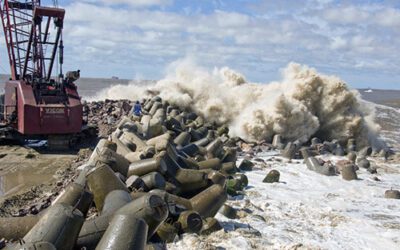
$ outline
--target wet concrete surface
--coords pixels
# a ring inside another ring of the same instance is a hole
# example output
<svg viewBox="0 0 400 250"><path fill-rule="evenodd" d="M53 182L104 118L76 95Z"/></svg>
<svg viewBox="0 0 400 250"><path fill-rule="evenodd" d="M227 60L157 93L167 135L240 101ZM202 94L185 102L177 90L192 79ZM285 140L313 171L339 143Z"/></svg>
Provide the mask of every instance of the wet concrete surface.
<svg viewBox="0 0 400 250"><path fill-rule="evenodd" d="M32 186L39 185L43 183L55 180L52 173L34 173L30 170L21 170L23 171L10 172L0 176L0 196L6 196L16 192L19 190L28 188Z"/></svg>
<svg viewBox="0 0 400 250"><path fill-rule="evenodd" d="M33 186L50 183L55 181L55 176L56 172L69 166L72 161L77 156L73 154L42 154L30 148L18 146L0 146L0 201L5 198L14 194L25 191Z"/></svg>

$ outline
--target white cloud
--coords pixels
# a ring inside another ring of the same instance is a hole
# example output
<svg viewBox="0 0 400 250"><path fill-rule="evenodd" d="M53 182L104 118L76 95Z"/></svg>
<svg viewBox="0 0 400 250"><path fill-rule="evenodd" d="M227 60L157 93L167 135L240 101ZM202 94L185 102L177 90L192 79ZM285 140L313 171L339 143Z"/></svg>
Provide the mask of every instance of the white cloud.
<svg viewBox="0 0 400 250"><path fill-rule="evenodd" d="M363 70L386 65L394 72L400 72L397 44L400 42L400 32L395 27L399 24L398 9L367 4L358 6L352 5L340 6L330 1L311 0L303 6L298 4L293 13L282 8L251 13L227 8L217 9L202 11L190 6L183 6L180 13L157 8L136 8L143 1L137 1L136 6L128 5L123 8L105 4L91 4L87 2L76 1L67 6L67 14L65 28L65 41L69 44L72 63L79 64L82 57L86 62L84 66L95 65L100 61L103 65L120 64L122 68L135 68L143 71L131 73L156 78L152 72L160 72L163 65L178 58L191 54L195 55L206 65L228 66L252 73L258 79L266 72L271 72L293 60L327 68L335 72L342 70ZM148 4L166 4L159 1L151 0ZM107 66L110 71L117 66ZM120 2L125 0L119 0L112 3Z"/></svg>
<svg viewBox="0 0 400 250"><path fill-rule="evenodd" d="M327 9L324 13L324 17L329 21L336 23L343 24L361 24L365 22L369 17L370 19L370 15L368 12L356 7L357 6L347 6L349 7Z"/></svg>
<svg viewBox="0 0 400 250"><path fill-rule="evenodd" d="M171 5L173 2L173 0L100 0L100 1L101 2L107 5L112 5L121 4L128 5L133 7L137 7L141 8L155 6L164 6ZM94 3L98 3L99 1L99 0L85 0L85 2Z"/></svg>
<svg viewBox="0 0 400 250"><path fill-rule="evenodd" d="M323 18L328 21L335 24L341 24L346 25L350 24L358 26L378 25L390 28L400 28L400 10L384 6L370 5L363 6L342 6L338 7L328 8L323 12Z"/></svg>
<svg viewBox="0 0 400 250"><path fill-rule="evenodd" d="M249 16L242 14L229 12L221 11L217 10L215 14L217 22L220 27L228 28L229 27L244 27L249 25L250 20Z"/></svg>
<svg viewBox="0 0 400 250"><path fill-rule="evenodd" d="M372 37L368 37L359 35L355 35L357 36L352 37L351 41L351 45L352 45L354 49L363 53L366 53L374 51L374 49L376 46L374 44L374 40Z"/></svg>
<svg viewBox="0 0 400 250"><path fill-rule="evenodd" d="M333 37L331 43L331 48L334 49L342 49L346 47L347 46L347 42L346 39L345 39L341 37Z"/></svg>
<svg viewBox="0 0 400 250"><path fill-rule="evenodd" d="M391 8L387 8L377 13L375 17L377 22L381 25L395 28L400 29L400 10Z"/></svg>

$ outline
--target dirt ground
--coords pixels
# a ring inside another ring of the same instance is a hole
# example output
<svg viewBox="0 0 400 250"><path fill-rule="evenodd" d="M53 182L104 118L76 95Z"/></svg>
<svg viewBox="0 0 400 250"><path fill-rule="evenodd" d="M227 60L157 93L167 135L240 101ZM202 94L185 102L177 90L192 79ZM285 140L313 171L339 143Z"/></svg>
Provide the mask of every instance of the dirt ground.
<svg viewBox="0 0 400 250"><path fill-rule="evenodd" d="M58 194L70 181L74 176L75 170L91 152L89 149L83 149L78 152L74 151L61 153L45 152L39 152L31 148L20 146L0 146L0 216L23 216L27 214L35 214L49 206L51 202Z"/></svg>
<svg viewBox="0 0 400 250"><path fill-rule="evenodd" d="M30 214L36 214L48 207L51 203L59 194L74 178L77 173L76 168L86 162L97 142L99 138L107 137L113 129L113 125L103 124L99 124L99 137L82 142L78 145L81 149L59 152L48 151L40 147L35 149L30 147L13 145L0 145L0 217L9 216L24 216Z"/></svg>

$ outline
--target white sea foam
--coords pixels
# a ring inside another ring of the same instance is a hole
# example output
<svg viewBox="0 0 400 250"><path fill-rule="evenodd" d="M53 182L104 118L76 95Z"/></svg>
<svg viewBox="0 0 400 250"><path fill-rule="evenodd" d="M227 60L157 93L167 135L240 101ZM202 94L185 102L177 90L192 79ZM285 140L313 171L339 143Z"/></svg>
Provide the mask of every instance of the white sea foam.
<svg viewBox="0 0 400 250"><path fill-rule="evenodd" d="M172 63L168 68L165 78L150 86L140 86L135 84L114 86L101 91L94 99L128 99L135 100L156 95L168 100L171 104L196 111L212 122L229 124L231 136L239 136L248 140L270 140L274 134L281 134L286 140L299 140L304 142L315 136L328 140L337 139L344 141L351 137L356 138L359 144L372 143L379 147L376 134L379 129L373 121L374 115L373 110L364 102L359 102L360 96L356 90L350 90L346 84L337 77L320 74L313 68L295 63L289 63L287 67L282 70L282 80L278 82L272 82L268 84L259 84L247 82L244 76L226 67L216 68L210 72L198 66L190 60L186 59Z"/></svg>
<svg viewBox="0 0 400 250"><path fill-rule="evenodd" d="M185 235L179 241L168 245L168 249L232 249L382 249L398 249L400 241L400 205L399 200L383 198L385 191L391 188L400 189L399 177L400 165L380 163L377 176L381 181L372 180L372 175L362 168L357 172L359 180L345 181L339 176L324 176L311 171L300 161L295 161L288 163L284 161L265 161L273 167L266 169L257 168L253 171L245 173L249 179L249 186L245 191L246 195L242 198L232 199L226 203L238 209L249 209L247 216L236 219L229 219L218 213L217 218L225 229L207 236ZM262 180L271 169L281 171L280 183L264 184ZM257 156L267 160L277 156L278 152L267 152ZM344 158L332 156L324 156L326 160L335 162Z"/></svg>

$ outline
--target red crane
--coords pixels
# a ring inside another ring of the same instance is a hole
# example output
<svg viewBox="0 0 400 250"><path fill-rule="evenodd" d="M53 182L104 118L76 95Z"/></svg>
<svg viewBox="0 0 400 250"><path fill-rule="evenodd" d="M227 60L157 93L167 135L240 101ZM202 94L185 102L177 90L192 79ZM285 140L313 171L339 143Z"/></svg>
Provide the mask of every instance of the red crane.
<svg viewBox="0 0 400 250"><path fill-rule="evenodd" d="M4 124L1 130L3 137L11 137L48 139L50 144L58 145L67 143L77 134L81 133L83 128L83 116L81 99L77 91L77 87L74 83L79 77L79 71L68 72L64 78L62 70L64 47L62 37L65 10L55 7L43 7L40 0L28 0L22 1L0 0L0 17L2 22L11 71L11 79L5 84L4 105Z"/></svg>

